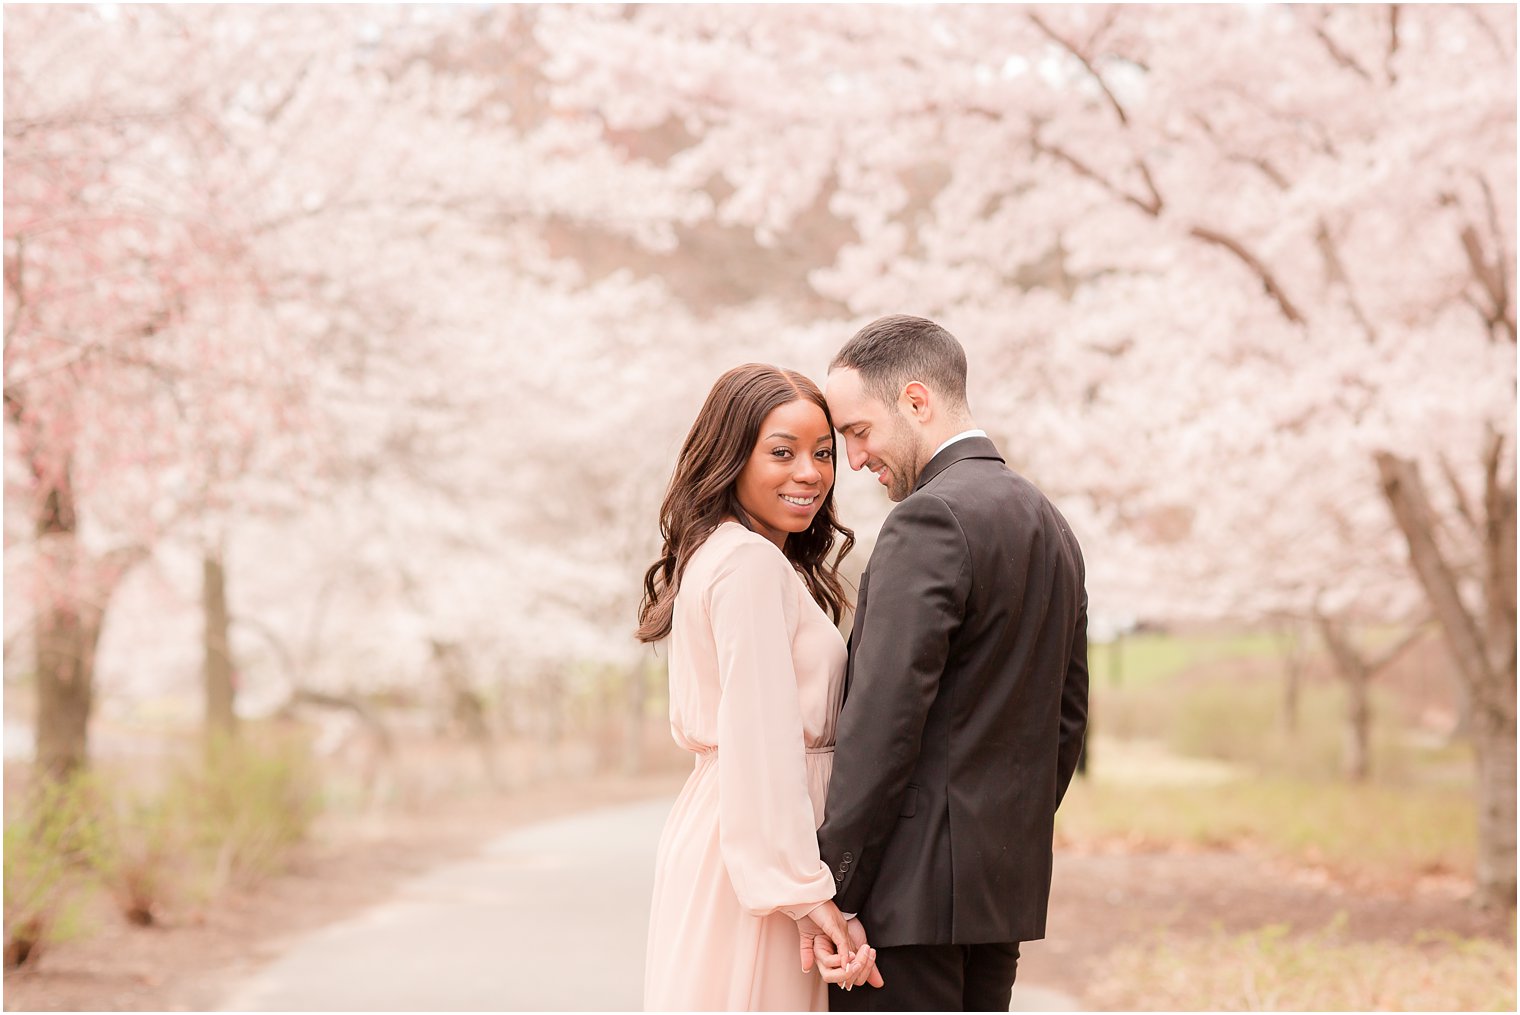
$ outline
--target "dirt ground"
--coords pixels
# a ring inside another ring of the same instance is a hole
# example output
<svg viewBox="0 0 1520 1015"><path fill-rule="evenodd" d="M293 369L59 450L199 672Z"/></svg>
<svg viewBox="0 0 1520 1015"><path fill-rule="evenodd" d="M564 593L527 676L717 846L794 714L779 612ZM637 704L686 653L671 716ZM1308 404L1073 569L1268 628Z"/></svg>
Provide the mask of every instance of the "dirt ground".
<svg viewBox="0 0 1520 1015"><path fill-rule="evenodd" d="M186 912L162 928L134 929L107 907L91 915L93 933L46 953L36 969L5 976L5 1010L203 1010L217 1006L230 986L278 953L291 935L332 922L386 897L393 884L437 864L468 855L499 831L578 810L675 793L686 772L674 771L635 779L611 777L563 782L492 799L445 801L412 813L325 826L286 874L249 893L223 897L202 912ZM1289 868L1254 853L1234 851L1169 853L1109 849L1058 853L1047 940L1026 944L1019 979L1082 997L1114 948L1144 942L1159 929L1250 931L1274 923L1314 933L1344 913L1345 933L1353 939L1411 942L1434 931L1509 940L1511 917L1478 912L1464 900L1469 886L1456 880L1430 882L1397 895L1353 891L1314 871Z"/></svg>

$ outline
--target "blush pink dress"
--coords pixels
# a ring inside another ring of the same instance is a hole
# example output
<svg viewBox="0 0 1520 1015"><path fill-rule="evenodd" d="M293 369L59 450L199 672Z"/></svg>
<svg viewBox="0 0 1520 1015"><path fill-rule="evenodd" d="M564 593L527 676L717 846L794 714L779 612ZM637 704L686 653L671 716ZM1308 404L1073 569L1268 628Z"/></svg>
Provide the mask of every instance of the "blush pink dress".
<svg viewBox="0 0 1520 1015"><path fill-rule="evenodd" d="M823 817L846 659L845 640L807 592L800 575L774 544L735 522L724 522L691 557L676 598L669 644L670 713L673 738L696 756L693 771L673 807L658 848L646 963L644 1003L646 1010L827 1010L827 990L816 971L802 974L794 919L834 896L834 881L819 855L815 832Z"/></svg>

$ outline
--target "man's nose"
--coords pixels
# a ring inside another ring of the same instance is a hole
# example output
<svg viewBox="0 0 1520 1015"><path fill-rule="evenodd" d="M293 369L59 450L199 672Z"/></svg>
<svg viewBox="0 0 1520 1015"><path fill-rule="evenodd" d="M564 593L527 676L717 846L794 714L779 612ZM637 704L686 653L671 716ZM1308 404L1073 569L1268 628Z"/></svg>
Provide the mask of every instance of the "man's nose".
<svg viewBox="0 0 1520 1015"><path fill-rule="evenodd" d="M853 471L858 471L863 467L868 457L863 448L858 446L847 438L845 443L848 463Z"/></svg>

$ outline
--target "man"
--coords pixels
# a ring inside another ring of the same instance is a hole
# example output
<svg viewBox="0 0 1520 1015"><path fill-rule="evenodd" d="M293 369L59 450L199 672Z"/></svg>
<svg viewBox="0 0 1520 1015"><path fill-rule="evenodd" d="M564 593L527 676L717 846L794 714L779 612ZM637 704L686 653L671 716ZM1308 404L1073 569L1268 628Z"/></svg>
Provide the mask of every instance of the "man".
<svg viewBox="0 0 1520 1015"><path fill-rule="evenodd" d="M831 1010L1008 1010L1021 941L1043 938L1051 875L1053 819L1082 752L1088 693L1085 572L1079 545L1061 515L1031 483L1007 468L992 441L974 425L966 399L966 359L957 339L928 319L893 315L870 324L851 339L832 362L825 394L852 468L870 470L897 504L885 522L859 590L825 821L818 833L822 858L834 873L839 909L859 915L850 930L868 933L885 987L830 991Z"/></svg>

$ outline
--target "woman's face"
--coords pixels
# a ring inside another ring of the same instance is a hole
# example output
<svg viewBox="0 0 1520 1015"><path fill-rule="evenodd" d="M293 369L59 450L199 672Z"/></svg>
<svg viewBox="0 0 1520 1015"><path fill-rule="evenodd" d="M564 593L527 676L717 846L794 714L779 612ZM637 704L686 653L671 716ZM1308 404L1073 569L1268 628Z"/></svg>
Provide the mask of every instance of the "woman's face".
<svg viewBox="0 0 1520 1015"><path fill-rule="evenodd" d="M759 533L772 540L778 547L784 547L787 535L808 529L834 482L833 434L823 410L808 399L799 399L773 409L762 422L757 442L737 481L737 499Z"/></svg>

